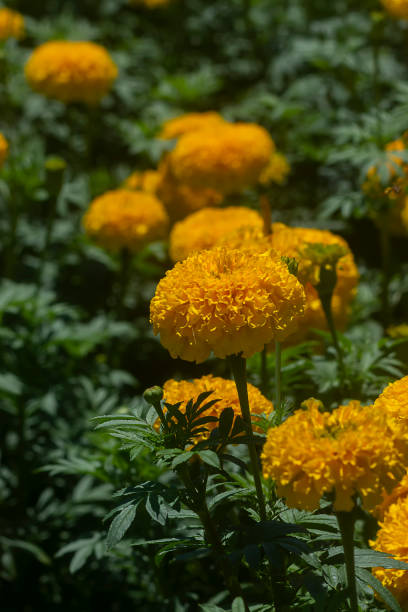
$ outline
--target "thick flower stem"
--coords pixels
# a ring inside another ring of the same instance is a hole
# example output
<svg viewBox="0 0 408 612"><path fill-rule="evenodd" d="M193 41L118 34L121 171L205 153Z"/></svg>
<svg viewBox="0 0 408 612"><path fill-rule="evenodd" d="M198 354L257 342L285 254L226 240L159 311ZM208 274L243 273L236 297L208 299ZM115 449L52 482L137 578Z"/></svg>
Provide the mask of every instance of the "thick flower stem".
<svg viewBox="0 0 408 612"><path fill-rule="evenodd" d="M340 377L343 383L345 379L345 371L344 364L343 353L338 340L337 330L336 329L332 313L331 302L332 295L327 296L323 295L319 295L322 306L332 338L333 342L337 355Z"/></svg>
<svg viewBox="0 0 408 612"><path fill-rule="evenodd" d="M390 268L390 237L389 230L385 222L380 229L380 242L381 248L382 270L382 287L381 291L382 295L382 312L383 322L385 326L389 326L391 315L390 309L389 294Z"/></svg>
<svg viewBox="0 0 408 612"><path fill-rule="evenodd" d="M350 599L350 606L351 612L358 612L358 602L356 584L354 549L354 516L352 512L337 512L336 515L340 530L344 552L347 577L347 582Z"/></svg>
<svg viewBox="0 0 408 612"><path fill-rule="evenodd" d="M282 419L282 413L281 390L281 346L280 342L276 341L275 342L275 397L274 409L278 417L278 423L280 423Z"/></svg>
<svg viewBox="0 0 408 612"><path fill-rule="evenodd" d="M258 501L260 517L262 521L266 521L266 509L260 474L260 467L253 432L249 405L246 372L246 360L239 355L231 355L229 358L238 394L243 420L246 427L248 438L248 446L250 457L251 465Z"/></svg>

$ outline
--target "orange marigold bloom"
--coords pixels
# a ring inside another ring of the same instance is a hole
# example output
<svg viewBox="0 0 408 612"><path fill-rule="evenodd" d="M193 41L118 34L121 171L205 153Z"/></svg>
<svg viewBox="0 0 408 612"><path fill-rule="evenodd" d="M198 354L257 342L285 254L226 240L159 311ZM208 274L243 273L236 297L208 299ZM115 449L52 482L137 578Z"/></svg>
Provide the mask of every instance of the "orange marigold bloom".
<svg viewBox="0 0 408 612"><path fill-rule="evenodd" d="M353 506L352 496L358 492L362 497L366 508L372 508L380 501L383 488L390 490L395 483L394 476L400 472L403 459L398 453L385 416L371 406L364 407L356 400L345 406L341 406L331 413L320 411L321 403L311 398L304 403L306 410L299 410L278 427L269 429L262 455L264 477L276 479L278 495L285 497L288 506L308 510L317 510L321 496L327 492L335 492L335 509L339 511L350 511Z"/></svg>
<svg viewBox="0 0 408 612"><path fill-rule="evenodd" d="M303 288L296 278L288 272L287 266L274 253L254 254L219 247L211 250L194 253L184 261L176 264L159 283L150 307L151 319L155 334L160 333L162 343L174 358L179 357L188 361L202 362L213 352L216 357L224 358L233 354L241 354L245 358L259 351L273 339L284 340L296 327L298 318L303 315L304 299Z"/></svg>
<svg viewBox="0 0 408 612"><path fill-rule="evenodd" d="M385 413L390 420L395 426L406 430L407 438L408 440L408 376L406 376L394 382L389 384L374 402L374 407Z"/></svg>
<svg viewBox="0 0 408 612"><path fill-rule="evenodd" d="M164 238L168 230L168 218L162 203L153 195L148 193L132 191L125 189L118 189L109 191L93 200L83 220L83 224L87 234L103 247L109 250L116 251L122 248L127 248L132 251L137 251L150 242Z"/></svg>
<svg viewBox="0 0 408 612"><path fill-rule="evenodd" d="M23 16L19 13L10 9L6 8L2 8L0 11L0 40L4 40L8 38L12 38L21 39L24 35L24 20Z"/></svg>
<svg viewBox="0 0 408 612"><path fill-rule="evenodd" d="M25 75L32 88L48 97L57 99L67 103L79 101L91 104L98 103L103 96L108 93L118 73L116 66L105 48L97 44L90 42L66 41L59 40L45 43L36 48L30 57L25 67Z"/></svg>
<svg viewBox="0 0 408 612"><path fill-rule="evenodd" d="M169 120L165 122L159 135L159 138L164 139L175 139L187 133L209 128L218 128L218 126L226 124L226 122L220 114L216 112L210 111L209 112L197 113L188 113L178 117Z"/></svg>
<svg viewBox="0 0 408 612"><path fill-rule="evenodd" d="M234 381L210 375L207 375L189 382L185 381L168 380L164 385L164 401L168 403L173 404L180 402L185 403L179 409L183 411L187 402L191 399L196 400L200 393L211 391L214 393L207 399L218 401L204 415L219 417L224 409L228 407L232 407L235 415L241 416L241 410L238 395ZM269 415L273 410L273 404L254 386L248 383L248 395L251 414L256 415L264 414ZM209 423L205 426L210 430L216 426L216 423ZM209 437L206 434L203 438Z"/></svg>
<svg viewBox="0 0 408 612"><path fill-rule="evenodd" d="M271 183L275 183L281 186L285 181L290 171L290 165L286 157L282 153L274 152L270 160L269 164L265 167L260 176L259 181L262 185L268 185Z"/></svg>
<svg viewBox="0 0 408 612"><path fill-rule="evenodd" d="M261 173L268 164L274 150L274 143L266 130L259 125L242 123L232 124L226 124L213 129L208 129L191 132L186 134L179 139L174 150L170 153L170 161L175 177L182 182L194 187L210 187L225 194L238 192L258 182Z"/></svg>
<svg viewBox="0 0 408 612"><path fill-rule="evenodd" d="M6 158L8 154L8 151L9 147L8 142L2 133L0 131L0 167L3 165Z"/></svg>
<svg viewBox="0 0 408 612"><path fill-rule="evenodd" d="M403 496L390 505L386 512L375 539L369 543L374 549L391 555L396 559L408 563L408 532L407 528L408 520L408 497ZM400 604L403 610L408 610L408 573L406 570L390 569L386 569L379 567L372 570L377 579L381 581L384 586L391 591Z"/></svg>
<svg viewBox="0 0 408 612"><path fill-rule="evenodd" d="M381 0L381 2L388 13L394 17L404 19L408 19L408 0Z"/></svg>
<svg viewBox="0 0 408 612"><path fill-rule="evenodd" d="M220 205L223 199L223 195L213 189L205 188L193 188L178 181L172 173L169 161L169 156L166 156L161 162L159 166L159 172L160 176L157 188L157 194L165 206L172 223L181 219L196 211L206 207Z"/></svg>
<svg viewBox="0 0 408 612"><path fill-rule="evenodd" d="M150 193L156 194L161 175L157 170L147 170L145 171L136 171L130 174L127 179L123 183L123 187L128 189L135 190L139 190Z"/></svg>
<svg viewBox="0 0 408 612"><path fill-rule="evenodd" d="M408 473L407 471L398 485L388 494L385 491L384 498L379 506L375 510L375 514L382 520L386 512L390 506L398 501L408 498Z"/></svg>
<svg viewBox="0 0 408 612"><path fill-rule="evenodd" d="M169 247L170 255L173 261L179 261L184 259L194 252L212 248L231 231L249 227L256 228L261 232L263 225L262 217L255 211L243 206L233 206L219 209L213 208L205 208L188 216L183 220L175 224L170 234ZM239 245L233 246L239 249ZM268 250L269 246L263 250Z"/></svg>

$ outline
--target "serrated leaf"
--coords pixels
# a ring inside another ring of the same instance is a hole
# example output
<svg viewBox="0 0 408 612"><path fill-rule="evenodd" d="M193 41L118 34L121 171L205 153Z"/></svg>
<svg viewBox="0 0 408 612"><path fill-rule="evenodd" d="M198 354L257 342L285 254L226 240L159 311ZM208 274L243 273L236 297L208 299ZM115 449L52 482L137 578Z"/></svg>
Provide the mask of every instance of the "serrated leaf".
<svg viewBox="0 0 408 612"><path fill-rule="evenodd" d="M190 460L195 453L192 451L187 451L183 453L174 458L172 462L171 467L173 470L177 468L180 465Z"/></svg>
<svg viewBox="0 0 408 612"><path fill-rule="evenodd" d="M357 579L362 581L363 583L367 584L373 588L375 592L379 595L386 605L394 612L403 612L397 601L389 590L383 586L381 582L374 576L369 572L362 568L356 568L356 573Z"/></svg>
<svg viewBox="0 0 408 612"><path fill-rule="evenodd" d="M211 466L216 468L220 468L221 467L220 460L218 456L214 451L208 450L205 450L197 452L197 455L201 458L203 462Z"/></svg>
<svg viewBox="0 0 408 612"><path fill-rule="evenodd" d="M121 540L133 521L135 517L138 504L142 500L138 500L138 502L129 506L125 507L115 518L112 522L109 529L107 537L107 548L110 549L114 546Z"/></svg>

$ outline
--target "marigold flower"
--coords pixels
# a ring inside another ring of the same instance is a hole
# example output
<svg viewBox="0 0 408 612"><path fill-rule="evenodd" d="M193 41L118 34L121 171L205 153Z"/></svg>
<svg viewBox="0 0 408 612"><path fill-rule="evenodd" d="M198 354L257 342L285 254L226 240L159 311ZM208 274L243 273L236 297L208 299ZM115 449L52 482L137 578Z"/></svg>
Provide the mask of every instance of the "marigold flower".
<svg viewBox="0 0 408 612"><path fill-rule="evenodd" d="M262 217L255 211L243 206L232 206L220 209L206 208L192 214L175 224L170 234L169 245L170 255L173 261L179 261L184 259L194 252L212 248L224 237L230 232L242 228L257 228L261 232L263 225ZM269 246L263 250L268 250ZM233 247L239 248L239 245Z"/></svg>
<svg viewBox="0 0 408 612"><path fill-rule="evenodd" d="M210 375L207 375L189 382L185 381L168 380L164 385L164 401L171 404L182 402L185 404L179 407L181 411L185 410L186 403L191 399L196 400L200 393L210 391L214 391L209 400L219 400L205 414L205 416L214 416L219 418L223 410L229 406L233 409L235 416L241 416L241 410L238 395L234 381ZM264 414L269 415L273 410L273 404L252 384L248 383L248 395L251 414L256 415ZM216 426L216 423L207 423L206 426L210 431ZM202 435L204 439L209 435Z"/></svg>
<svg viewBox="0 0 408 612"><path fill-rule="evenodd" d="M193 188L178 181L173 174L169 162L169 156L166 156L160 164L159 169L160 176L157 188L157 195L164 204L172 223L179 220L200 209L221 204L223 198L222 194L213 189L205 188Z"/></svg>
<svg viewBox="0 0 408 612"><path fill-rule="evenodd" d="M299 410L278 427L269 429L262 455L264 476L276 479L278 495L286 497L287 506L310 510L318 509L320 499L324 493L335 492L334 506L337 511L350 511L353 506L352 496L358 492L362 497L366 508L372 508L379 502L383 488L390 490L395 481L394 476L400 472L403 460L396 449L393 437L387 427L387 418L371 406L362 407L359 401L352 401L348 406L341 406L331 413L320 411L321 403L313 399L304 402L305 410Z"/></svg>
<svg viewBox="0 0 408 612"><path fill-rule="evenodd" d="M144 171L136 171L130 174L124 182L123 187L128 189L135 190L139 190L150 193L156 194L161 176L157 170L148 170Z"/></svg>
<svg viewBox="0 0 408 612"><path fill-rule="evenodd" d="M225 235L219 242L229 247L254 252L264 252L271 248L278 252L282 256L292 257L298 261L298 278L304 286L306 298L305 315L302 319L296 334L287 340L291 343L298 342L307 336L312 328L319 329L327 329L327 321L315 286L318 282L320 266L305 253L305 247L310 244L337 245L346 249L348 253L339 260L336 268L337 280L332 299L332 312L336 327L341 329L345 327L348 319L350 306L355 294L359 276L353 257L345 240L341 237L328 231L310 228L291 227L275 222L272 226L272 233L265 236L261 230L256 228L240 229Z"/></svg>
<svg viewBox="0 0 408 612"><path fill-rule="evenodd" d="M45 43L36 48L30 57L25 67L25 75L32 88L46 96L66 102L73 102L80 101L95 105L109 91L113 82L117 78L118 71L116 66L105 48L92 42L65 41L60 40Z"/></svg>
<svg viewBox="0 0 408 612"><path fill-rule="evenodd" d="M7 157L9 147L8 142L2 133L0 131L0 169L4 162Z"/></svg>
<svg viewBox="0 0 408 612"><path fill-rule="evenodd" d="M408 376L406 376L388 385L374 402L374 407L382 412L384 412L391 421L407 430L407 437L408 435Z"/></svg>
<svg viewBox="0 0 408 612"><path fill-rule="evenodd" d="M262 185L268 185L271 183L275 183L281 186L285 181L290 171L290 165L286 157L282 153L274 152L270 160L269 164L265 167L260 176L259 181Z"/></svg>
<svg viewBox="0 0 408 612"><path fill-rule="evenodd" d="M0 40L4 40L9 38L13 38L20 39L24 36L24 20L23 16L19 13L10 9L6 8L2 8L0 11Z"/></svg>
<svg viewBox="0 0 408 612"><path fill-rule="evenodd" d="M404 19L408 19L408 0L381 0L381 2L388 13L394 17Z"/></svg>
<svg viewBox="0 0 408 612"><path fill-rule="evenodd" d="M226 194L238 192L256 183L259 179L261 173L268 163L274 150L274 143L265 129L258 125L241 123L233 124L221 124L215 129L205 129L185 134L179 139L174 150L170 153L170 161L175 177L182 182L196 188L209 187Z"/></svg>
<svg viewBox="0 0 408 612"><path fill-rule="evenodd" d="M408 520L408 496L403 496L390 505L386 512L383 520L380 524L380 528L374 541L370 541L370 546L376 550L390 554L397 560L408 563L408 532L407 528ZM373 573L377 579L381 581L384 586L391 591L400 604L403 610L408 609L408 574L407 570L387 569L379 567L373 569Z"/></svg>
<svg viewBox="0 0 408 612"><path fill-rule="evenodd" d="M220 114L216 112L210 111L209 112L197 113L188 113L178 117L169 120L165 122L159 135L159 138L164 139L175 139L187 133L209 128L218 128L218 126L227 124L226 122Z"/></svg>
<svg viewBox="0 0 408 612"><path fill-rule="evenodd" d="M132 251L137 251L150 242L164 238L168 230L168 217L162 204L154 195L143 192L132 191L125 189L119 189L109 191L93 200L83 220L83 224L87 234L103 247L109 250L115 251L126 248Z"/></svg>
<svg viewBox="0 0 408 612"><path fill-rule="evenodd" d="M402 324L396 325L388 327L386 331L388 335L392 338L403 338L408 337L408 324L404 323Z"/></svg>
<svg viewBox="0 0 408 612"><path fill-rule="evenodd" d="M402 479L389 494L384 491L384 498L379 506L375 510L376 516L382 520L386 512L392 504L393 504L408 497L408 472L406 472Z"/></svg>
<svg viewBox="0 0 408 612"><path fill-rule="evenodd" d="M155 334L160 333L162 343L174 358L179 357L188 361L202 362L213 352L216 357L224 358L230 355L242 353L242 357L246 358L261 350L268 343L274 339L283 341L296 327L298 318L303 315L304 299L303 288L296 278L288 272L287 267L278 256L270 252L263 254L251 254L220 247L193 254L185 260L176 264L159 283L150 307L151 321Z"/></svg>

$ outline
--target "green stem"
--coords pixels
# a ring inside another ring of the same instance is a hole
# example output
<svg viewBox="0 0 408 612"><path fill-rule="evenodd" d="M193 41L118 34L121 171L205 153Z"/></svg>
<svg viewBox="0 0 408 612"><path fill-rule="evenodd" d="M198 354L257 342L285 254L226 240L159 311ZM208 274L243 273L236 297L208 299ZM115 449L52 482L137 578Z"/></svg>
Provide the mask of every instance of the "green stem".
<svg viewBox="0 0 408 612"><path fill-rule="evenodd" d="M382 312L383 322L385 326L388 326L390 322L391 316L389 297L390 267L390 236L386 221L383 225L381 223L380 232L381 260L382 266Z"/></svg>
<svg viewBox="0 0 408 612"><path fill-rule="evenodd" d="M340 530L344 552L347 577L347 584L349 592L351 608L351 612L358 612L358 602L356 584L354 549L354 516L352 512L337 512L336 515Z"/></svg>
<svg viewBox="0 0 408 612"><path fill-rule="evenodd" d="M338 340L337 330L336 329L332 313L331 302L332 294L328 295L319 295L322 306L332 338L333 342L337 355L340 377L344 385L345 377L345 371L343 353Z"/></svg>
<svg viewBox="0 0 408 612"><path fill-rule="evenodd" d="M16 259L16 242L18 218L18 206L16 198L10 198L8 204L10 225L7 249L5 253L4 276L8 278L13 278L15 269Z"/></svg>
<svg viewBox="0 0 408 612"><path fill-rule="evenodd" d="M126 309L125 304L126 297L131 275L132 267L132 254L126 247L120 251L120 267L115 299L115 310L118 319L123 319Z"/></svg>
<svg viewBox="0 0 408 612"><path fill-rule="evenodd" d="M260 363L261 369L261 390L264 395L268 394L267 393L267 386L268 388L267 381L267 352L266 345L261 352L260 354L261 364Z"/></svg>
<svg viewBox="0 0 408 612"><path fill-rule="evenodd" d="M274 409L278 417L278 423L280 423L282 419L282 413L281 390L281 345L279 341L275 341L275 402Z"/></svg>
<svg viewBox="0 0 408 612"><path fill-rule="evenodd" d="M231 355L229 358L237 390L240 403L243 420L246 427L248 438L248 448L250 456L251 467L258 500L259 510L260 517L262 521L266 521L266 509L260 474L260 467L252 426L250 411L248 396L246 372L246 360L239 355Z"/></svg>
<svg viewBox="0 0 408 612"><path fill-rule="evenodd" d="M48 253L51 242L52 233L56 217L57 207L57 198L54 198L51 205L49 215L47 221L45 237L43 249L41 253L38 271L38 283L41 283L42 279L43 279L44 269L47 258Z"/></svg>

